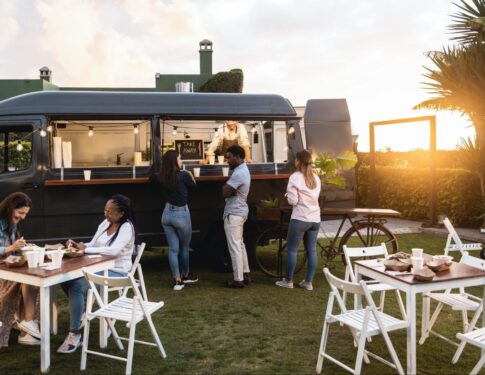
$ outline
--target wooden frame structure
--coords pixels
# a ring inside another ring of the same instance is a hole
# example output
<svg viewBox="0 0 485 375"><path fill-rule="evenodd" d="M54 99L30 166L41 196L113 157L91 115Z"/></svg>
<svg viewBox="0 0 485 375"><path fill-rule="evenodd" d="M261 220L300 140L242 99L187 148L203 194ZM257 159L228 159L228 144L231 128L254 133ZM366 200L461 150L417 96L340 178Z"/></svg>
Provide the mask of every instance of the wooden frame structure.
<svg viewBox="0 0 485 375"><path fill-rule="evenodd" d="M369 194L371 207L376 207L377 187L374 181L375 181L376 172L375 165L375 127L377 126L403 124L429 121L430 139L430 143L429 147L430 155L430 188L429 195L430 199L429 218L429 225L437 225L437 198L436 175L436 116L432 115L433 116L423 116L382 121L374 122L369 122L370 156L370 171Z"/></svg>

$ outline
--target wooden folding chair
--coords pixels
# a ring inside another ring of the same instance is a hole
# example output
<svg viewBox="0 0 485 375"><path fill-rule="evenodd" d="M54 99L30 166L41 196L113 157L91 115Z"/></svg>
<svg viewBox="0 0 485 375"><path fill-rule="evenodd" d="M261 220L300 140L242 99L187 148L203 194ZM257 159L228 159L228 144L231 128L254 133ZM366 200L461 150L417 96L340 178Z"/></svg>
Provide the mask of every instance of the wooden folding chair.
<svg viewBox="0 0 485 375"><path fill-rule="evenodd" d="M129 274L133 276L136 282L139 287L144 299L147 300L147 294L143 275L142 268L140 262L146 246L146 243L142 243L137 246L137 254L135 258L131 268ZM118 287L108 288L108 292L117 291L120 296L126 296L129 289L129 287L123 288Z"/></svg>
<svg viewBox="0 0 485 375"><path fill-rule="evenodd" d="M134 343L157 346L162 357L166 359L166 354L152 320L151 315L164 306L164 302L161 301L157 303L146 301L141 294L133 276L111 278L90 273L83 270L85 276L89 283L90 287L88 293L87 302L86 323L84 329L83 345L81 359L81 370L85 370L87 363L87 354L97 355L126 362L126 374L131 374L133 355ZM128 340L128 352L126 358L95 351L88 349L90 326L92 320L97 318L105 320L111 330L114 339L119 349L124 350L121 340ZM133 299L122 296L107 304L104 303L95 285L110 287L132 288L134 295ZM135 339L135 333L137 324L146 318L151 333L155 342L150 342L140 341ZM113 323L114 320L119 320L127 322L130 330L128 338L120 337L117 332ZM99 307L96 311L92 311L93 301L93 295Z"/></svg>
<svg viewBox="0 0 485 375"><path fill-rule="evenodd" d="M385 243L381 243L381 245L369 247L361 247L351 248L344 245L343 250L346 261L345 278L346 281L357 282L352 261L357 258L372 257L372 258L379 257L386 258L388 255L387 249ZM397 289L387 284L379 282L375 280L369 280L365 282L370 292L379 292L381 293L380 297L379 310L384 312L385 294L386 291L394 291L402 317L405 321L407 319L406 312L400 293ZM343 299L346 304L346 294L344 291Z"/></svg>
<svg viewBox="0 0 485 375"><path fill-rule="evenodd" d="M478 321L482 316L485 300L482 300L471 321L467 329L464 333L459 333L455 336L461 341L456 351L452 360L453 365L457 363L467 343L476 346L481 349L482 353L485 349L485 327L477 329L476 325ZM475 366L470 373L470 375L476 375L485 364L485 355L482 354L479 360Z"/></svg>
<svg viewBox="0 0 485 375"><path fill-rule="evenodd" d="M463 243L455 229L448 218L446 216L443 220L443 224L449 233L447 239L444 252L447 256L449 251L460 251L462 255L464 251L482 250L482 243Z"/></svg>
<svg viewBox="0 0 485 375"><path fill-rule="evenodd" d="M317 374L321 374L324 359L327 359L348 371L354 374L360 374L363 360L368 364L370 356L391 367L396 369L399 374L405 374L398 357L387 332L405 328L410 324L406 321L398 319L377 310L368 287L363 280L359 284L346 281L338 278L331 274L327 268L324 268L324 274L331 288L326 311L316 369ZM329 333L329 326L334 323L338 323L349 328L354 340L358 345L356 361L353 369L335 358L326 353L326 349ZM376 335L382 335L392 359L392 363L375 354L364 349L368 338ZM367 303L367 307L355 310L347 310L339 291L364 296ZM336 299L341 314L333 314L334 303Z"/></svg>
<svg viewBox="0 0 485 375"><path fill-rule="evenodd" d="M468 311L475 312L480 306L483 299L466 292L464 288L459 288L457 293L453 293L452 288L440 293L423 293L423 300L422 327L421 337L418 344L423 344L429 336L431 334L442 339L451 344L458 346L458 343L440 334L432 329L436 321L444 306L448 306L455 311L460 311L462 315L463 331L466 332L469 326L468 317ZM485 270L485 260L480 259L469 255L468 252L464 252L460 260L460 264L465 264L469 266ZM436 300L438 304L430 319L430 300Z"/></svg>

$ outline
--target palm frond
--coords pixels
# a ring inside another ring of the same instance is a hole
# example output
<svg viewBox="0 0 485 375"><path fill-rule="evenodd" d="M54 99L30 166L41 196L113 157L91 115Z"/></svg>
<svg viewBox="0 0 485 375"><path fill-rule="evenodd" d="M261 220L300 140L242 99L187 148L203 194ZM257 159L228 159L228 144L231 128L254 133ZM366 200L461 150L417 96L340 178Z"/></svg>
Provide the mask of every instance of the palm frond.
<svg viewBox="0 0 485 375"><path fill-rule="evenodd" d="M464 0L460 0L460 3L453 3L461 10L451 16L452 20L452 24L448 27L452 35L454 35L451 39L465 45L471 43L478 41L485 41L485 26L484 28L481 20L485 15L485 0L472 0L469 4Z"/></svg>

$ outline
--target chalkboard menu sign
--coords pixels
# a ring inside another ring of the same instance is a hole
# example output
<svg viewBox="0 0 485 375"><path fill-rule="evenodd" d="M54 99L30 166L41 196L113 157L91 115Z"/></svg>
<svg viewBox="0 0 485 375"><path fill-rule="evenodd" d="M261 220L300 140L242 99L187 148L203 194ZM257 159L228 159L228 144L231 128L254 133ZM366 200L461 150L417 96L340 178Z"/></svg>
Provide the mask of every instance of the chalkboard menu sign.
<svg viewBox="0 0 485 375"><path fill-rule="evenodd" d="M182 160L200 160L204 159L204 141L201 139L180 139L175 141L175 150L178 151Z"/></svg>

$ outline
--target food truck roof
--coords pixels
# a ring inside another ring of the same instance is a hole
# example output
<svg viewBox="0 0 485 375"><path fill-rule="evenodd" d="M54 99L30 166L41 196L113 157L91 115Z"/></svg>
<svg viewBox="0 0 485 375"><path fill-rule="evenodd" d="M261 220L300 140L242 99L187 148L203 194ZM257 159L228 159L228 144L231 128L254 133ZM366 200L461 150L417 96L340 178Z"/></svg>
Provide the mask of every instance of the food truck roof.
<svg viewBox="0 0 485 375"><path fill-rule="evenodd" d="M296 113L290 102L281 96L272 94L203 93L173 93L139 92L73 91L44 91L25 94L4 100L0 102L0 115L32 115L39 114L53 116L67 116L86 117L95 115L111 117L122 116L149 116L158 115L163 118L178 119L230 119L241 120L248 119L257 120L298 119Z"/></svg>

